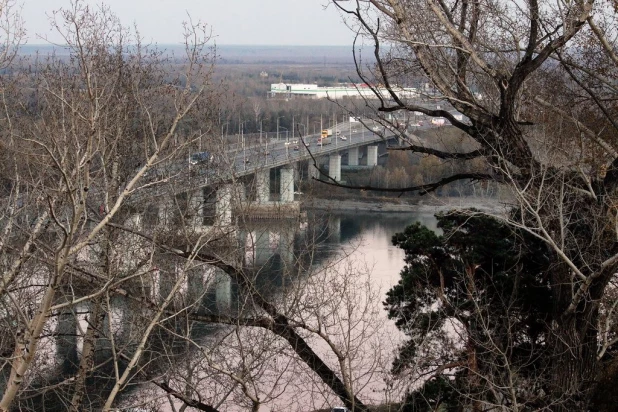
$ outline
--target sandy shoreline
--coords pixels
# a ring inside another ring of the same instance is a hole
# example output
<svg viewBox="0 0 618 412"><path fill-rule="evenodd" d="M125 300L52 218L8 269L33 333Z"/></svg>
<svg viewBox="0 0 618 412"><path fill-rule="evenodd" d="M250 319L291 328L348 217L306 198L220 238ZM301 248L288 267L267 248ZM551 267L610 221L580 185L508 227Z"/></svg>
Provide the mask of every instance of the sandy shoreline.
<svg viewBox="0 0 618 412"><path fill-rule="evenodd" d="M302 208L324 210L347 211L380 212L396 213L423 212L433 212L435 213L454 209L469 208L475 208L487 212L499 213L504 210L504 204L495 199L473 198L445 198L427 197L429 198L416 199L409 201L394 199L377 199L373 198L369 199L324 199L316 198L302 201Z"/></svg>

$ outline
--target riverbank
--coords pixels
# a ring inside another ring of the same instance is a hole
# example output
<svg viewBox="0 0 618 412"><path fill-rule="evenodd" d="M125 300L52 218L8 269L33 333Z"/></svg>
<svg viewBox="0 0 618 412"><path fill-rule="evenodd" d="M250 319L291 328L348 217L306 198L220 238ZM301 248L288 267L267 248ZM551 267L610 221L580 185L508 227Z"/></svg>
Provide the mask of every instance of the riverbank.
<svg viewBox="0 0 618 412"><path fill-rule="evenodd" d="M492 198L455 197L426 197L410 199L376 198L338 199L311 198L302 201L302 207L308 209L343 211L355 212L359 211L366 212L378 212L399 213L420 212L435 213L448 211L454 209L473 208L490 213L500 213L504 211L505 207L505 202Z"/></svg>

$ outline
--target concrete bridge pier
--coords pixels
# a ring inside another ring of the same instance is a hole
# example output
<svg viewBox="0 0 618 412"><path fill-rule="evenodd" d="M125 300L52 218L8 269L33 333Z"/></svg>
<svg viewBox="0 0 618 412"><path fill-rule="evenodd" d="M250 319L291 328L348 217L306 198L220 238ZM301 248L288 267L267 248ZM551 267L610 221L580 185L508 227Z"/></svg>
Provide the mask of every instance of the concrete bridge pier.
<svg viewBox="0 0 618 412"><path fill-rule="evenodd" d="M165 227L172 225L175 208L175 203L173 199L167 196L162 197L157 206L158 224Z"/></svg>
<svg viewBox="0 0 618 412"><path fill-rule="evenodd" d="M244 184L240 183L231 183L232 189L232 206L237 207L242 207L246 202L246 190Z"/></svg>
<svg viewBox="0 0 618 412"><path fill-rule="evenodd" d="M329 156L329 174L331 178L338 182L341 181L341 155L337 154L333 154Z"/></svg>
<svg viewBox="0 0 618 412"><path fill-rule="evenodd" d="M155 302L159 297L161 286L161 272L159 268L155 268L151 271L145 275L144 280L147 286L150 297Z"/></svg>
<svg viewBox="0 0 618 412"><path fill-rule="evenodd" d="M77 367L79 360L77 336L78 326L78 320L75 312L70 307L62 310L58 315L58 321L56 329L56 348L58 359L65 370L70 370Z"/></svg>
<svg viewBox="0 0 618 412"><path fill-rule="evenodd" d="M376 145L369 145L371 146L367 146L367 166L371 166L372 167L377 166L378 152L378 146Z"/></svg>
<svg viewBox="0 0 618 412"><path fill-rule="evenodd" d="M231 277L226 273L220 270L217 270L215 276L215 298L217 310L221 313L229 313L231 308L231 301L232 297L231 286Z"/></svg>
<svg viewBox="0 0 618 412"><path fill-rule="evenodd" d="M176 283L179 269L175 264L174 266L159 270L158 285L158 292L157 299L159 303L164 302L165 298L171 293L173 286Z"/></svg>
<svg viewBox="0 0 618 412"><path fill-rule="evenodd" d="M102 327L100 330L100 337L98 341L95 354L96 362L104 361L103 359L108 360L111 355L112 341L112 335L115 342L122 341L126 342L131 333L131 326L133 322L132 316L136 313L120 302L114 302L107 310L103 318Z"/></svg>
<svg viewBox="0 0 618 412"><path fill-rule="evenodd" d="M293 165L288 165L281 168L280 185L280 203L290 203L294 201L294 169Z"/></svg>
<svg viewBox="0 0 618 412"><path fill-rule="evenodd" d="M279 252L282 262L286 268L291 268L294 264L294 247L295 231L294 227L281 227L279 235Z"/></svg>
<svg viewBox="0 0 618 412"><path fill-rule="evenodd" d="M246 256L245 260L246 264L256 266L261 266L265 264L272 255L270 244L270 234L269 230L256 230L248 233L246 241Z"/></svg>
<svg viewBox="0 0 618 412"><path fill-rule="evenodd" d="M186 302L189 304L200 306L200 302L206 293L208 281L209 281L210 273L213 269L211 266L204 265L204 267L200 267L193 269L191 269L187 275L187 297Z"/></svg>
<svg viewBox="0 0 618 412"><path fill-rule="evenodd" d="M319 179L320 177L320 172L313 163L313 162L310 161L309 165L308 163L308 177L310 180L313 179ZM316 161L317 163L317 158Z"/></svg>
<svg viewBox="0 0 618 412"><path fill-rule="evenodd" d="M233 185L224 185L218 189L216 194L215 217L215 225L220 226L231 226L232 222L232 203Z"/></svg>
<svg viewBox="0 0 618 412"><path fill-rule="evenodd" d="M192 218L192 223L193 227L197 229L202 227L204 223L204 196L203 189L200 189L196 192L191 194L189 202L190 214Z"/></svg>
<svg viewBox="0 0 618 412"><path fill-rule="evenodd" d="M256 199L258 203L266 203L270 201L270 169L266 169L264 170L260 170L256 172L255 177L256 190L257 194Z"/></svg>
<svg viewBox="0 0 618 412"><path fill-rule="evenodd" d="M351 166L358 166L359 162L359 148L357 147L353 147L348 150L348 165Z"/></svg>
<svg viewBox="0 0 618 412"><path fill-rule="evenodd" d="M341 218L339 217L331 216L328 221L328 242L335 243L340 243L341 239Z"/></svg>

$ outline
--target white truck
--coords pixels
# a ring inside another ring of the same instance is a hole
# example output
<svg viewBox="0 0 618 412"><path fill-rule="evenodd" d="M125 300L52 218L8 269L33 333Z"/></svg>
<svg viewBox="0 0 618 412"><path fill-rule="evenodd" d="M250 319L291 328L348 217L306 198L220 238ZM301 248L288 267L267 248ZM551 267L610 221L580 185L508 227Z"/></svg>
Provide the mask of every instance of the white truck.
<svg viewBox="0 0 618 412"><path fill-rule="evenodd" d="M317 144L321 146L330 144L331 142L331 138L329 137L322 137L318 139Z"/></svg>

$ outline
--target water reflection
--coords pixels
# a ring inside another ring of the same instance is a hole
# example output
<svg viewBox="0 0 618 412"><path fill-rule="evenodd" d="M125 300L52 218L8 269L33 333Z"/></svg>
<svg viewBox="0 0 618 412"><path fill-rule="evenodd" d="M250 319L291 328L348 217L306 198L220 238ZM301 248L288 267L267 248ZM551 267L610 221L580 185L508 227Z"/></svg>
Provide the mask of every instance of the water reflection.
<svg viewBox="0 0 618 412"><path fill-rule="evenodd" d="M428 212L420 213L351 213L338 213L332 214L341 218L341 246L354 246L358 243L358 250L350 257L353 259L362 258L369 264L373 265L373 277L380 281L383 287L389 287L397 283L400 272L404 264L404 254L402 250L392 245L391 239L396 233L401 232L409 225L415 222L419 222L432 230L437 231L437 221L433 213Z"/></svg>
<svg viewBox="0 0 618 412"><path fill-rule="evenodd" d="M284 297L294 281L310 272L309 268L318 271L338 260L334 270L342 269L354 261L371 268L371 276L383 293L397 281L404 262L404 252L390 244L392 236L417 220L435 230L436 220L431 213L328 213L315 212L309 214L309 224L296 223L281 227L270 224L254 224L239 228L238 235L240 248L239 253L248 272L252 271L257 288L267 297ZM181 302L199 302L193 312L199 314L238 314L247 307L246 296L242 296L237 283L222 271L207 267L200 267L187 277L187 283L182 289ZM121 298L112 300L111 318L104 321L105 328L98 344L96 363L103 366L97 372L97 377L88 380L89 393L98 395L90 398L105 397L111 383L113 374L109 342L109 335L114 334L118 344L135 341L138 331L121 328L140 324L134 319L146 314L147 310ZM183 363L189 357L200 357L198 353L172 334L184 334L200 345L207 345L221 328L209 325L195 325L189 330L184 330L184 325L170 323L165 325L170 333L161 330L152 340L148 360L157 359L157 352L166 353L165 364L160 364L161 369L176 367L170 362ZM78 364L85 327L85 314L90 310L85 303L74 310L59 315L58 333L63 336L56 341L56 355L63 367L62 373L44 384L58 382L74 373ZM269 406L278 408L280 402L294 410L302 410L307 401L296 394L305 383L291 381L303 374L290 368L286 392ZM58 403L66 396L60 392L52 403L48 394L46 399L32 399L30 403L33 410L64 410ZM173 279L162 280L156 276L149 285L153 300L159 300L170 290ZM134 396L133 391L142 389L133 386L124 392L121 400L126 401ZM171 266L168 272L173 273L178 262L162 262L160 267ZM275 358L265 361L263 365L281 365L282 361ZM369 391L378 392L382 389L377 383L365 387ZM385 313L378 298L376 309L385 320ZM130 342L124 353L125 359L133 353ZM322 401L325 406L332 400L326 395ZM391 324L390 333L398 333ZM231 352L227 361L234 360ZM260 373L269 374L274 372L266 370ZM119 329L110 332L109 327ZM162 255L161 259L170 259ZM70 333L77 330L76 335Z"/></svg>

